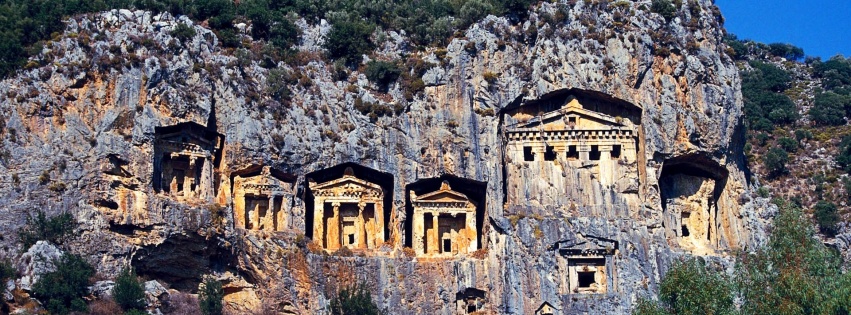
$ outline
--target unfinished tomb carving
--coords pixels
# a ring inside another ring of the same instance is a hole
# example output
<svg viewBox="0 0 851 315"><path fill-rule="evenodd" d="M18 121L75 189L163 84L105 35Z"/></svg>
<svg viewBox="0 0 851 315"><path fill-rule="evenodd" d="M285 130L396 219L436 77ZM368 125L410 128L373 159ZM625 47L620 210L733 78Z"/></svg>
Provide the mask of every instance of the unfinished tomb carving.
<svg viewBox="0 0 851 315"><path fill-rule="evenodd" d="M712 254L722 240L722 222L718 222L724 215L719 215L718 201L721 197L727 181L728 171L710 158L702 155L687 155L669 159L664 162L659 181L661 198L664 215L663 220L667 236L673 239L677 239L679 244L682 248L699 255Z"/></svg>
<svg viewBox="0 0 851 315"><path fill-rule="evenodd" d="M513 102L503 112L503 131L505 163L507 178L506 196L510 214L512 206L530 206L574 209L572 215L623 217L628 216L627 205L640 203L637 197L639 186L637 161L640 149L638 142L641 110L636 105L596 92L572 89L553 92L537 100ZM606 193L613 190L621 196Z"/></svg>
<svg viewBox="0 0 851 315"><path fill-rule="evenodd" d="M467 288L456 293L456 314L473 314L487 309L486 292L475 288Z"/></svg>
<svg viewBox="0 0 851 315"><path fill-rule="evenodd" d="M154 145L154 163L153 184L156 191L166 193L178 198L195 198L210 202L215 195L214 174L219 153L223 144L223 136L205 127L193 122L186 122L171 126L155 128L156 139Z"/></svg>
<svg viewBox="0 0 851 315"><path fill-rule="evenodd" d="M256 166L232 174L234 219L236 226L247 230L280 231L286 230L290 225L288 214L289 207L293 202L295 177L267 166Z"/></svg>
<svg viewBox="0 0 851 315"><path fill-rule="evenodd" d="M580 235L576 240L558 242L552 247L566 260L567 278L561 286L567 288L567 294L601 294L617 291L617 282L615 262L614 258L618 248L618 241L597 237ZM560 264L564 263L563 259Z"/></svg>
<svg viewBox="0 0 851 315"><path fill-rule="evenodd" d="M352 249L375 249L384 242L385 219L383 213L385 191L379 184L370 182L356 177L352 168L347 167L342 178L320 183L310 182L309 187L313 197L313 240L327 250L335 250L345 247Z"/></svg>
<svg viewBox="0 0 851 315"><path fill-rule="evenodd" d="M421 255L436 257L470 253L478 249L478 235L476 221L477 217L476 212L478 206L465 195L452 189L445 180L439 190L419 196L413 191L409 192L413 207L413 247L417 255Z"/></svg>

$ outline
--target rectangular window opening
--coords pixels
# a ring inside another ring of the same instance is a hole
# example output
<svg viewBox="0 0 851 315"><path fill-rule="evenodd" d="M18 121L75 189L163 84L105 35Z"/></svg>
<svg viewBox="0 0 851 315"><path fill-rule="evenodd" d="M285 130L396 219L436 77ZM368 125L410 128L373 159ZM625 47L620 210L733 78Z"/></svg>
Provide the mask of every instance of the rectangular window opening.
<svg viewBox="0 0 851 315"><path fill-rule="evenodd" d="M544 155L544 159L547 161L552 161L556 160L556 153L554 152L554 148L551 146L546 146L546 150Z"/></svg>
<svg viewBox="0 0 851 315"><path fill-rule="evenodd" d="M568 146L567 156L568 160L574 160L579 159L579 153L576 145L572 145Z"/></svg>
<svg viewBox="0 0 851 315"><path fill-rule="evenodd" d="M534 161L534 153L532 152L532 148L527 146L523 148L524 152L524 161L530 162L528 161Z"/></svg>
<svg viewBox="0 0 851 315"><path fill-rule="evenodd" d="M595 272L591 271L587 272L577 272L578 287L581 288L590 288L595 282Z"/></svg>
<svg viewBox="0 0 851 315"><path fill-rule="evenodd" d="M681 227L681 231L682 237L686 237L690 236L690 233L687 225L683 224Z"/></svg>
<svg viewBox="0 0 851 315"><path fill-rule="evenodd" d="M621 155L621 145L614 145L612 148L611 155L612 159L620 159Z"/></svg>
<svg viewBox="0 0 851 315"><path fill-rule="evenodd" d="M451 240L449 239L444 239L443 242L443 251L441 252L448 253L452 251L451 246Z"/></svg>
<svg viewBox="0 0 851 315"><path fill-rule="evenodd" d="M600 160L601 157L601 153L598 145L592 145L591 148L591 150L589 154L589 159L592 160Z"/></svg>
<svg viewBox="0 0 851 315"><path fill-rule="evenodd" d="M348 244L350 245L355 244L355 235L353 234L349 234L348 237Z"/></svg>
<svg viewBox="0 0 851 315"><path fill-rule="evenodd" d="M477 311L476 307L475 302L469 302L468 306L467 307L467 313L470 314L471 314Z"/></svg>
<svg viewBox="0 0 851 315"><path fill-rule="evenodd" d="M571 127L575 127L577 122L577 118L575 117L569 117L568 120L568 125Z"/></svg>

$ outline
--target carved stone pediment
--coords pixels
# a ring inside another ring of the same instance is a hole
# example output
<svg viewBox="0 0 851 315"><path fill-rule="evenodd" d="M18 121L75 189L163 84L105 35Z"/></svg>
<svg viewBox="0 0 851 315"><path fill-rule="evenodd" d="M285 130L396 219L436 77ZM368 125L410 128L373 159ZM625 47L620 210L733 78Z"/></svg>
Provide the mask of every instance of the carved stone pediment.
<svg viewBox="0 0 851 315"><path fill-rule="evenodd" d="M562 108L539 115L515 126L516 129L524 129L528 128L541 129L547 131L572 130L595 130L625 127L626 125L624 119L585 109L576 99L573 99Z"/></svg>
<svg viewBox="0 0 851 315"><path fill-rule="evenodd" d="M576 239L560 241L551 246L550 250L557 250L560 254L568 256L597 256L614 255L618 247L618 242L614 240L593 236L587 236L579 234Z"/></svg>
<svg viewBox="0 0 851 315"><path fill-rule="evenodd" d="M419 196L417 196L412 190L411 195L411 199L415 207L444 208L466 208L475 211L475 203L470 200L467 196L459 192L452 190L448 183L444 182L439 190Z"/></svg>
<svg viewBox="0 0 851 315"><path fill-rule="evenodd" d="M322 183L310 183L310 188L315 196L330 197L340 197L361 198L366 197L379 198L383 197L383 189L377 184L360 179L350 175L344 175L342 178Z"/></svg>

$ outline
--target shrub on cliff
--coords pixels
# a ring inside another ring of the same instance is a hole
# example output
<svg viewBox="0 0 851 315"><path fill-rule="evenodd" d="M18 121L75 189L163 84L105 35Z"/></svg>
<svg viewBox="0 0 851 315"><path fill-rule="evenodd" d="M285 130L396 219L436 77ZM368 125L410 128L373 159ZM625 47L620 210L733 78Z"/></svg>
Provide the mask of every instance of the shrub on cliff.
<svg viewBox="0 0 851 315"><path fill-rule="evenodd" d="M378 308L374 302L364 283L362 283L341 289L336 296L330 301L331 315L380 315L387 314L387 312Z"/></svg>
<svg viewBox="0 0 851 315"><path fill-rule="evenodd" d="M115 286L113 290L113 298L125 311L134 310L142 310L146 307L145 294L145 290L143 284L138 279L135 272L132 268L125 268L118 277L115 282Z"/></svg>
<svg viewBox="0 0 851 315"><path fill-rule="evenodd" d="M781 175L786 172L786 165L788 162L788 155L785 150L776 147L772 147L768 151L763 158L763 163L769 173L772 177Z"/></svg>
<svg viewBox="0 0 851 315"><path fill-rule="evenodd" d="M73 216L69 213L63 213L53 217L47 218L46 214L41 210L37 210L34 216L27 217L25 226L21 228L18 232L19 239L24 249L27 249L40 240L44 240L56 244L61 244L69 237L73 236L74 230L76 226Z"/></svg>
<svg viewBox="0 0 851 315"><path fill-rule="evenodd" d="M651 11L658 14L662 15L666 21L669 21L675 17L676 9L670 0L653 0L651 4Z"/></svg>
<svg viewBox="0 0 851 315"><path fill-rule="evenodd" d="M640 303L636 310L638 314L646 315L651 314L732 314L735 309L733 301L732 283L724 273L707 268L702 261L693 258L675 262L661 283L659 297L659 304L647 301Z"/></svg>
<svg viewBox="0 0 851 315"><path fill-rule="evenodd" d="M199 306L203 315L219 315L223 314L223 299L224 295L221 282L211 277L207 277L204 282L199 294Z"/></svg>
<svg viewBox="0 0 851 315"><path fill-rule="evenodd" d="M822 200L815 205L813 215L820 231L827 236L832 237L836 235L837 229L837 224L840 219L837 212L837 208L835 204Z"/></svg>
<svg viewBox="0 0 851 315"><path fill-rule="evenodd" d="M88 309L83 297L88 293L89 280L94 274L94 268L80 256L72 254L66 254L54 262L55 270L42 275L33 287L33 294L51 314L58 314L63 315L72 312L84 312Z"/></svg>
<svg viewBox="0 0 851 315"><path fill-rule="evenodd" d="M386 91L389 84L395 82L401 74L401 70L397 64L393 62L383 61L377 61L373 60L368 62L364 71L367 78L378 86L381 90Z"/></svg>
<svg viewBox="0 0 851 315"><path fill-rule="evenodd" d="M344 18L339 18L334 21L326 39L324 46L328 51L329 57L333 59L342 59L349 64L360 64L362 55L368 53L374 49L374 45L370 39L370 37L375 28L374 25L361 21Z"/></svg>
<svg viewBox="0 0 851 315"><path fill-rule="evenodd" d="M837 94L833 92L828 92L824 93L820 93L816 95L813 107L809 111L810 118L819 125L832 125L834 126L843 125L847 122L844 117L851 112L851 97Z"/></svg>

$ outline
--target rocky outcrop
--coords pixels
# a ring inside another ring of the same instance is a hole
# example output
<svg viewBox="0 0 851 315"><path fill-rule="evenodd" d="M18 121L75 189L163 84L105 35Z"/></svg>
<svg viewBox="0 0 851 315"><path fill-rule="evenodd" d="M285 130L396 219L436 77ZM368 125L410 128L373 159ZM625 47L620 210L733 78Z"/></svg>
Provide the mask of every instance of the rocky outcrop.
<svg viewBox="0 0 851 315"><path fill-rule="evenodd" d="M299 53L304 62L268 69L250 58L256 51L221 49L214 33L183 17L124 10L71 18L63 36L45 46L36 66L0 83L0 106L4 114L2 181L13 184L0 186L0 224L9 231L24 223L21 214L35 208L72 211L80 224L80 235L70 247L93 261L102 275L113 275L130 262L140 274L184 290L195 290L203 274L213 274L225 281L226 302L232 309L245 311L263 306L295 313L311 313L326 308L336 289L360 281L368 284L378 304L396 314L450 314L459 309L505 314L533 314L544 302L566 313L627 313L638 299L654 291L673 259L690 251L671 232L668 210L700 196L694 207L711 207L701 199L711 194L719 216L708 253L723 257L728 251L752 246L764 238L762 207L754 205L743 171L740 92L736 66L723 52L721 18L710 1L699 1L699 7L683 8L670 23L646 9L646 4L570 1L566 4L543 3L520 25L492 15L470 27L444 47L418 52L404 50L412 45L386 45L374 58L388 59L407 54L428 64L423 92L407 98L402 84L392 84L386 93L374 89L363 74L356 71L337 81L333 64L317 56L327 24L297 23L305 30ZM522 106L562 89L587 94L604 101L632 104L639 113L635 120L637 151L621 177L578 163L568 171L505 172L503 116L510 104ZM405 255L408 184L447 175L486 184L475 192L482 195L481 250L448 258L422 259ZM326 182L342 163L356 164L381 172L370 179L385 190L385 237L371 250L327 253L309 240L310 180ZM243 185L243 171L257 164L274 167L294 179L294 196L285 198L286 229L247 229L243 225L260 217L234 217L234 185ZM603 260L597 285L607 284L605 293L582 294L568 278L577 261L595 264ZM622 212L572 210L562 193L569 184L593 191L591 204L623 205ZM198 127L188 145L162 152L157 146L164 138L163 128L183 123ZM536 203L512 199L519 207L506 207L506 184L520 180L508 176L525 176ZM300 78L286 83L293 92L291 99L273 99L268 87L277 85L271 72ZM197 35L180 40L169 33L179 23L191 24ZM168 181L162 181L158 161L174 155ZM684 195L680 182L701 183L695 194ZM198 133L220 134L223 146L208 145L210 139ZM398 110L364 112L363 102ZM388 40L406 42L404 35L392 33ZM706 180L679 166L694 166Z"/></svg>

